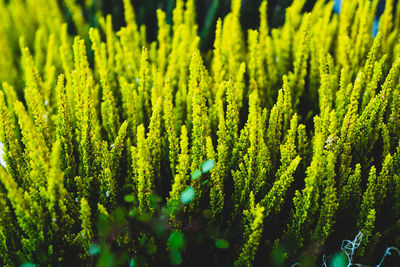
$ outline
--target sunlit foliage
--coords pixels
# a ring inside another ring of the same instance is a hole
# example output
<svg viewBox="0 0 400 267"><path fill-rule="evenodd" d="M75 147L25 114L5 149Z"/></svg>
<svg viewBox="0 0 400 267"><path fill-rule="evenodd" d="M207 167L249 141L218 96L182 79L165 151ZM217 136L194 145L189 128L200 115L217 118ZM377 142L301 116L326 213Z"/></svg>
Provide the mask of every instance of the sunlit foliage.
<svg viewBox="0 0 400 267"><path fill-rule="evenodd" d="M135 9L130 0L124 0L126 26L114 32L111 17L98 14L98 28L90 28L74 0L0 0L0 140L3 151L0 169L0 266L15 266L30 262L39 266L157 266L203 264L207 266L266 266L273 263L288 264L307 258L312 266L325 250L334 253L342 240L361 231L364 239L354 257L375 262L382 246L400 246L400 24L400 5L388 0L375 38L372 31L378 0L344 1L339 14L333 13L333 1L318 0L311 12L304 12L305 0L295 0L287 10L284 26L277 28L268 27L267 0L260 4L260 28L244 32L241 23L241 0L232 0L231 13L217 21L214 46L211 51L200 52L195 0L176 0L171 24L167 23L165 11L157 10L158 34L156 41L149 42L146 36L146 26L137 24Z"/></svg>

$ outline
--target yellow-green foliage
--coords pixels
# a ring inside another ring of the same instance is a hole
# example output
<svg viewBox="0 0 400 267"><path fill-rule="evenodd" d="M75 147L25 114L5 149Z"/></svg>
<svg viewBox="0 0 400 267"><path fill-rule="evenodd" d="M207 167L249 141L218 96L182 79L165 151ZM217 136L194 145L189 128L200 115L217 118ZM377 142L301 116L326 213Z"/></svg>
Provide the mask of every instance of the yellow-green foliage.
<svg viewBox="0 0 400 267"><path fill-rule="evenodd" d="M241 0L232 0L231 13L217 20L213 50L200 52L195 0L176 0L170 24L164 11L157 9L158 31L155 42L146 39L146 26L137 24L135 9L129 0L123 0L126 26L115 32L111 16L98 15L98 28L90 28L75 0L0 0L0 141L3 147L5 166L0 166L0 266L17 266L29 261L43 267L76 263L80 266L115 266L119 263L132 266L166 266L170 263L188 265L202 262L218 266L267 266L271 252L281 251L287 265L302 253L322 253L322 248L336 249L340 241L361 231L364 237L358 256L373 257L373 250L383 242L399 246L400 188L400 5L388 0L375 38L371 33L378 0L343 1L340 15L332 12L333 1L318 0L309 13L303 12L306 0L295 0L287 10L284 25L272 29L268 23L267 0L260 1L260 28L244 32L241 23ZM85 1L87 8L94 2Z"/></svg>

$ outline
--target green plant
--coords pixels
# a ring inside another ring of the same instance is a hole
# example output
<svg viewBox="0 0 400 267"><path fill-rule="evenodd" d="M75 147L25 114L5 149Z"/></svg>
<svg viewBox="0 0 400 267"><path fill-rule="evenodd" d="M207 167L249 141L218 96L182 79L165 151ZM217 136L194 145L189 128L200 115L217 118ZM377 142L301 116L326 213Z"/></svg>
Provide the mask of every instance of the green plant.
<svg viewBox="0 0 400 267"><path fill-rule="evenodd" d="M358 261L373 261L382 255L381 247L400 246L400 42L400 5L388 0L375 38L371 32L378 0L344 1L340 15L332 12L333 1L318 0L310 13L302 13L306 0L295 0L286 11L286 20L282 27L270 29L267 16L267 1L261 1L259 29L244 33L240 20L241 0L233 0L230 13L216 23L214 49L203 54L198 50L199 42L195 0L177 0L169 24L165 11L157 10L158 26L157 41L148 43L145 25L138 26L134 8L129 0L123 1L126 26L115 33L111 16L98 15L98 28L90 28L75 1L63 1L71 16L66 18L57 0L0 1L0 140L4 153L5 167L0 166L0 265L17 266L26 263L51 266L140 266L205 264L220 266L286 265L295 262L313 265L326 253L334 252L339 241L362 230L364 241L354 256ZM71 20L79 36L70 36L66 20Z"/></svg>

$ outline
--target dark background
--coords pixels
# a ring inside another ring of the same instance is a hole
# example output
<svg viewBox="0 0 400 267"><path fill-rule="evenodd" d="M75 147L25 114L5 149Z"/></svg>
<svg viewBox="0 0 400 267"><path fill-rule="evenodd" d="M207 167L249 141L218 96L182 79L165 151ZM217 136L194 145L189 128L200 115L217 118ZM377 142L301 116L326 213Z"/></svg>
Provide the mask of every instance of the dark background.
<svg viewBox="0 0 400 267"><path fill-rule="evenodd" d="M201 45L201 49L208 49L212 47L216 21L220 17L224 17L230 10L231 0L196 0L197 21L199 26L199 34L202 40ZM147 34L150 42L156 39L157 31L157 25L156 10L159 8L165 11L167 15L167 21L171 24L172 16L172 11L175 5L175 0L131 0L134 7L139 25L145 24L147 27ZM122 0L94 0L92 6L88 9L84 9L85 16L91 26L96 26L97 22L96 16L94 15L97 10L101 10L103 14L112 14L115 30L125 25L123 13L123 7ZM259 24L259 19L258 8L263 0L242 0L242 13L241 20L244 30L251 28L257 28ZM292 0L268 0L268 17L270 26L275 27L282 25L284 21L285 8L291 4ZM311 9L316 0L308 0L305 7L305 11ZM77 0L83 7L85 0Z"/></svg>
<svg viewBox="0 0 400 267"><path fill-rule="evenodd" d="M197 20L199 27L199 34L201 38L201 50L207 50L212 47L216 22L219 17L223 18L230 10L231 0L195 0L196 4ZM145 24L147 27L147 35L150 42L156 39L157 33L157 25L156 10L160 8L166 12L168 24L172 22L172 13L176 0L131 0L135 10L137 21L139 25ZM76 0L82 7L84 15L91 27L96 27L98 18L95 14L99 11L104 14L111 14L113 18L114 27L117 32L120 27L125 26L123 4L122 0L93 0L90 7L85 7L85 0ZM262 0L242 0L241 21L244 30L252 28L257 28L259 24L259 15L258 10ZM291 4L293 0L268 0L268 18L270 27L277 27L283 24L285 17L285 9ZM317 0L307 0L303 11L310 11ZM380 0L377 12L378 17L383 13L385 0ZM335 12L339 6L341 1L355 1L353 0L332 0L336 3L334 8ZM395 0L395 5L399 0Z"/></svg>

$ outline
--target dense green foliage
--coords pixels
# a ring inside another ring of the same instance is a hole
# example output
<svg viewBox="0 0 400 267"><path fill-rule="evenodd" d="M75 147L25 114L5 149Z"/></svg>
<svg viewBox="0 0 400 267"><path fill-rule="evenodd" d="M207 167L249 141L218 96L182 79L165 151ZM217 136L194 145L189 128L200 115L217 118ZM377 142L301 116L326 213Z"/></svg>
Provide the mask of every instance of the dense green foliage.
<svg viewBox="0 0 400 267"><path fill-rule="evenodd" d="M98 27L92 29L74 0L64 0L62 8L57 0L0 0L0 141L3 147L5 166L0 166L0 266L17 266L29 262L42 266L140 266L190 265L221 266L284 266L297 262L312 266L322 259L322 254L332 254L339 249L341 240L353 237L360 231L364 237L354 257L359 262L378 262L386 247L400 245L400 5L388 0L375 37L371 34L378 0L344 1L340 14L332 13L333 1L318 0L310 13L303 12L306 0L295 0L287 10L284 26L272 29L268 23L267 0L262 1L259 11L259 28L245 33L240 22L241 0L233 0L230 13L216 23L214 49L201 54L195 0L177 0L169 24L165 11L157 10L158 28L156 41L149 43L144 25L138 26L134 8L129 0L123 0L126 26L115 33L111 16L98 15ZM70 36L67 20L72 22L78 35ZM67 18L62 11L65 7L70 11Z"/></svg>

